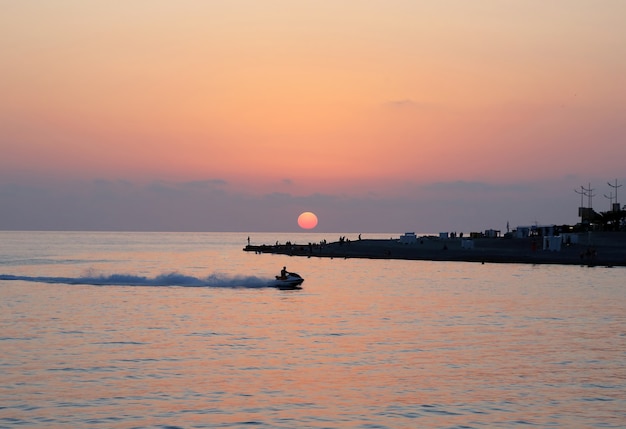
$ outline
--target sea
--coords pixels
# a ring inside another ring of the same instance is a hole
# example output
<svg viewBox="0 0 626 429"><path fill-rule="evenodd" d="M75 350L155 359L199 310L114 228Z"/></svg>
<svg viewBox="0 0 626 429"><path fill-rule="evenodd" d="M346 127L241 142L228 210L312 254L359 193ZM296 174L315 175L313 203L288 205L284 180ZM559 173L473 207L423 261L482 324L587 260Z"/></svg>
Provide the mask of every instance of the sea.
<svg viewBox="0 0 626 429"><path fill-rule="evenodd" d="M242 251L247 244L304 243L358 238L353 234L289 233L29 232L0 232L0 428L362 428L626 428L626 269L601 267L293 257ZM281 290L267 286L284 265L305 279L301 290ZM398 238L400 234L362 234L363 238Z"/></svg>

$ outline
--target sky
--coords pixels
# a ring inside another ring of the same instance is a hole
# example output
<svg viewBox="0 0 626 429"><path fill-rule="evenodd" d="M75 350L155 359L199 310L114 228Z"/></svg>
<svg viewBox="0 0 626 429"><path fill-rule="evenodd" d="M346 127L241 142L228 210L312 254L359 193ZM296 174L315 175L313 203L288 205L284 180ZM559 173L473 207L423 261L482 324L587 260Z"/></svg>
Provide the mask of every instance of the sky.
<svg viewBox="0 0 626 429"><path fill-rule="evenodd" d="M471 0L345 0L341 1L285 0L135 0L131 1L35 0L0 0L0 230L298 231L297 215L310 210L318 216L317 232L469 232L536 224L576 224L582 186L593 189L591 205L598 211L608 211L611 202L626 203L626 111L626 2L622 0Z"/></svg>

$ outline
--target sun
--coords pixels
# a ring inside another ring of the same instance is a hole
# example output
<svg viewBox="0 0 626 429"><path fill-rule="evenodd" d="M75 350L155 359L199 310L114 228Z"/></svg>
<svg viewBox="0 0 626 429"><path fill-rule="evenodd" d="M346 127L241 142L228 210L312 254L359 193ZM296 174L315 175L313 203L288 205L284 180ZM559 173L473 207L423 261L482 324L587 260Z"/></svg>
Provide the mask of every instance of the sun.
<svg viewBox="0 0 626 429"><path fill-rule="evenodd" d="M297 220L299 226L304 229L312 229L316 227L318 223L318 219L316 215L314 213L310 212L304 212L299 215L298 220L298 222Z"/></svg>

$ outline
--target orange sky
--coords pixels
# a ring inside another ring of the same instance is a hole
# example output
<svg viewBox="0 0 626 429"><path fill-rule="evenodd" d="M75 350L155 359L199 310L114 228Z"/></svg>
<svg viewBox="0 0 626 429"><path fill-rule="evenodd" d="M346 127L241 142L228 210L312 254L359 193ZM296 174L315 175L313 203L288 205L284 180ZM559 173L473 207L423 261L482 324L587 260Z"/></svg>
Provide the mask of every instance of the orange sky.
<svg viewBox="0 0 626 429"><path fill-rule="evenodd" d="M626 1L610 0L599 2L573 0L506 2L484 0L420 2L402 0L325 2L303 1L138 1L126 2L60 0L0 3L0 179L4 184L26 180L126 180L134 182L223 180L232 192L257 195L283 191L295 196L344 193L394 195L406 184L469 181L513 183L576 177L566 190L599 176L601 180L625 177L626 141Z"/></svg>

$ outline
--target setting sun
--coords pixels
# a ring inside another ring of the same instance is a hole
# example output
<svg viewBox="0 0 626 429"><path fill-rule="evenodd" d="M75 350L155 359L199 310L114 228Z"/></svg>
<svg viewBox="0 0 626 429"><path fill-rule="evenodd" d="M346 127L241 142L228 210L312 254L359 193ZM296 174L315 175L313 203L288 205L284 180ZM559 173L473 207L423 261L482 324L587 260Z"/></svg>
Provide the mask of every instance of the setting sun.
<svg viewBox="0 0 626 429"><path fill-rule="evenodd" d="M304 212L298 216L298 224L301 228L306 229L312 229L316 227L318 222L318 218L317 217L314 213L310 212Z"/></svg>

